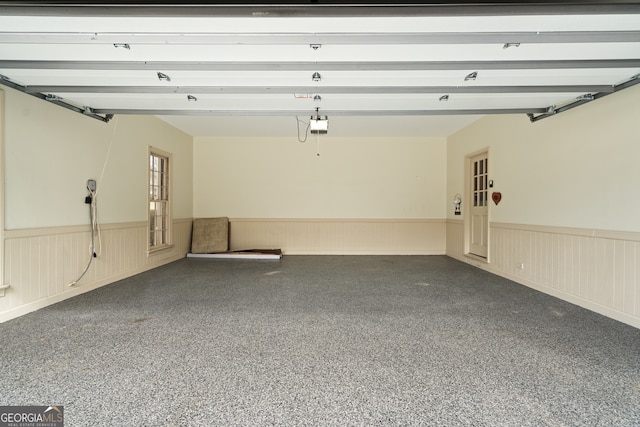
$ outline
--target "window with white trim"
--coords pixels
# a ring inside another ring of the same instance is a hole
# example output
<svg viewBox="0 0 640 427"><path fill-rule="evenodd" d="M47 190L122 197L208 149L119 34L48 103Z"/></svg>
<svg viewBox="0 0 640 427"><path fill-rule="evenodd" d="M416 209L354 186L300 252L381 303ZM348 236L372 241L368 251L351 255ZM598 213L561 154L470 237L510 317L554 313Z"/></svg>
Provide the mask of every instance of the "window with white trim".
<svg viewBox="0 0 640 427"><path fill-rule="evenodd" d="M171 223L170 184L170 169L171 155L156 149L150 147L149 154L149 244L149 250L160 249L171 244Z"/></svg>

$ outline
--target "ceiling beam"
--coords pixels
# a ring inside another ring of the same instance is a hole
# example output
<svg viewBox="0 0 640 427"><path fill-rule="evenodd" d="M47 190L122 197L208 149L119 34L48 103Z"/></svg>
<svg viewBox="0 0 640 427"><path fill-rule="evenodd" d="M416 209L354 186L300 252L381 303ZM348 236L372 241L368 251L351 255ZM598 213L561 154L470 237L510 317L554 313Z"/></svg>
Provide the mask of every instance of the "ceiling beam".
<svg viewBox="0 0 640 427"><path fill-rule="evenodd" d="M45 60L0 60L0 69L34 69L99 70L207 71L369 71L434 70L487 70L536 69L635 68L640 68L640 58L627 59L556 60L509 60L499 61L495 60L481 61L391 61L330 62L225 62L189 61L67 61Z"/></svg>
<svg viewBox="0 0 640 427"><path fill-rule="evenodd" d="M282 0L276 4L268 1L250 0L237 0L230 2L209 1L204 4L187 4L176 2L140 0L132 1L91 2L71 0L27 1L14 1L0 1L3 15L76 16L140 16L161 17L165 16L196 17L234 16L241 17L314 17L359 16L373 17L382 16L448 16L455 15L480 16L547 15L570 14L624 14L640 12L640 4L633 0L598 1L594 0L531 1L505 0L493 1L473 0L424 1L416 0L405 0L401 2L383 1L370 1L359 4L353 1L311 0L302 1Z"/></svg>
<svg viewBox="0 0 640 427"><path fill-rule="evenodd" d="M318 86L271 86L267 87L253 86L110 86L84 86L34 85L24 87L24 91L28 93L75 93L114 94L213 94L220 95L253 94L259 95L264 94L450 94L454 93L475 94L530 93L565 93L569 92L588 93L602 92L607 93L613 91L613 85L540 85L518 86L328 86L324 87Z"/></svg>
<svg viewBox="0 0 640 427"><path fill-rule="evenodd" d="M540 32L530 31L528 32L439 32L405 33L259 33L132 33L88 32L0 32L0 43L28 44L118 44L207 45L303 45L316 44L339 45L371 45L460 44L493 44L516 43L530 44L541 43L603 43L640 42L640 31L554 31Z"/></svg>
<svg viewBox="0 0 640 427"><path fill-rule="evenodd" d="M103 114L114 115L118 114L129 115L141 114L144 115L157 115L161 116L165 115L210 116L308 116L316 114L315 110L186 110L138 109L96 108L91 111L97 114ZM446 110L322 110L320 115L327 116L418 116L441 115L476 115L499 114L538 114L546 112L548 109L540 108L515 108L511 109L464 109L458 110L454 109Z"/></svg>

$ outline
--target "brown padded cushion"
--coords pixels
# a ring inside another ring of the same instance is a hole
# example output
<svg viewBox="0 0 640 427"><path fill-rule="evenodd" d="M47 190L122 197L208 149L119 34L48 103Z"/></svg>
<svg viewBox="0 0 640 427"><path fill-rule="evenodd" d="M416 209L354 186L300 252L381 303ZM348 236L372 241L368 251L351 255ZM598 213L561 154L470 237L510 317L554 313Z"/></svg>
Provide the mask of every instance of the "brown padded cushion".
<svg viewBox="0 0 640 427"><path fill-rule="evenodd" d="M192 231L192 236L191 253L200 254L227 252L229 247L228 239L229 233L229 221L227 217L220 217L218 218L200 218L194 219Z"/></svg>

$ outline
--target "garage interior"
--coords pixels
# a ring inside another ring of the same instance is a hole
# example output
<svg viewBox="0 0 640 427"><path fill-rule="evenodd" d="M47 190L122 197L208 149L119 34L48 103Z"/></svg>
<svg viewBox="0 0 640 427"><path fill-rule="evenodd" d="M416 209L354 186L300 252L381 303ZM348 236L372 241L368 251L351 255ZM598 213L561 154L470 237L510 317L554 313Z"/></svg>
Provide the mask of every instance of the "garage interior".
<svg viewBox="0 0 640 427"><path fill-rule="evenodd" d="M304 425L436 424L455 425L633 425L640 423L640 363L640 201L635 196L640 178L640 126L637 119L640 85L640 3L631 1L589 2L323 2L182 4L139 2L0 2L0 123L2 144L0 329L3 405L62 404L72 425ZM228 251L277 248L285 255L279 260L189 259L195 219L228 217Z"/></svg>

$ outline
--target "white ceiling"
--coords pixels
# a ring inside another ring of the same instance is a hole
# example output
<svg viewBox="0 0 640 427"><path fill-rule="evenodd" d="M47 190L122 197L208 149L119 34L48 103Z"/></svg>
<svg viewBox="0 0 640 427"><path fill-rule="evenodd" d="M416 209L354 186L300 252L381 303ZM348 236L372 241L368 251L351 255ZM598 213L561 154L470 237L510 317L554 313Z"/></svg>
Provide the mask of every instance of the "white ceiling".
<svg viewBox="0 0 640 427"><path fill-rule="evenodd" d="M635 84L640 74L640 5L626 0L605 6L559 1L555 6L505 2L501 7L484 3L446 5L442 2L412 3L408 6L374 4L351 6L292 5L192 6L110 5L52 2L0 2L0 83L102 119L112 114L153 114L194 136L277 136L296 131L296 117L307 121L317 110L330 118L329 134L345 136L447 136L485 114L527 114L538 119ZM316 72L322 76L318 82L311 78Z"/></svg>

